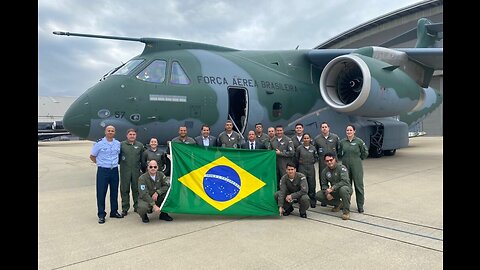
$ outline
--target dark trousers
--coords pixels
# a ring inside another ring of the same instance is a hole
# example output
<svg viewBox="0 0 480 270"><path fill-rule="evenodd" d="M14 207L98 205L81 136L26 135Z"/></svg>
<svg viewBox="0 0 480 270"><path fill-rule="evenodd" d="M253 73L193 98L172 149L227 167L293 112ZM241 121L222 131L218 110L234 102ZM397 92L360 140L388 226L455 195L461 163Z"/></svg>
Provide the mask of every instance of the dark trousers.
<svg viewBox="0 0 480 270"><path fill-rule="evenodd" d="M98 210L97 214L99 218L105 218L106 214L105 209L105 202L107 190L110 185L110 205L111 209L110 213L116 213L118 209L118 202L117 200L118 196L119 180L119 176L118 167L112 168L113 169L107 168L98 167L96 177L96 188L97 208Z"/></svg>

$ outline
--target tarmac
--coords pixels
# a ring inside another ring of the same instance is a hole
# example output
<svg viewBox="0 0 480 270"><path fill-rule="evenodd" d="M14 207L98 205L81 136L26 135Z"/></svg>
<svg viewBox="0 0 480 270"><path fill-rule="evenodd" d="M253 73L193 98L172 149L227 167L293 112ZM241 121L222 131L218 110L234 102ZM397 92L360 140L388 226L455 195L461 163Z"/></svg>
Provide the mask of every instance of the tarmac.
<svg viewBox="0 0 480 270"><path fill-rule="evenodd" d="M150 223L142 223L139 215L131 209L124 219L112 219L107 216L110 209L107 195L106 206L107 218L105 224L98 224L95 188L96 166L88 158L93 143L88 141L64 141L38 142L38 269L138 269L147 268L174 269L383 269L443 269L444 256L443 247L443 137L422 137L411 138L407 148L399 149L394 156L364 159L365 213L359 215L353 194L350 219L346 221L341 219L342 211L333 213L330 206L309 208L306 219L299 217L298 206L290 216L277 217L226 216L193 215L169 213L175 219L171 222L159 220L155 214L150 214Z"/></svg>

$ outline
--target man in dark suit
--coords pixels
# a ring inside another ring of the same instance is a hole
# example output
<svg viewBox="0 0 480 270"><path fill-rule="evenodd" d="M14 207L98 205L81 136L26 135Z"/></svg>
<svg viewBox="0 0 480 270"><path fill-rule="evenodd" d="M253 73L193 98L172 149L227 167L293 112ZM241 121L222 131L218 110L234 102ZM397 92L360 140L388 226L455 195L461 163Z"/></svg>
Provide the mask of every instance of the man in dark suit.
<svg viewBox="0 0 480 270"><path fill-rule="evenodd" d="M217 146L217 142L216 137L210 135L210 129L208 125L204 124L201 129L201 135L195 137L195 141L197 145L206 146Z"/></svg>
<svg viewBox="0 0 480 270"><path fill-rule="evenodd" d="M248 140L244 143L241 146L242 149L252 149L250 150L257 149L267 149L266 147L261 141L257 140L256 141L256 136L255 131L251 130L248 133Z"/></svg>

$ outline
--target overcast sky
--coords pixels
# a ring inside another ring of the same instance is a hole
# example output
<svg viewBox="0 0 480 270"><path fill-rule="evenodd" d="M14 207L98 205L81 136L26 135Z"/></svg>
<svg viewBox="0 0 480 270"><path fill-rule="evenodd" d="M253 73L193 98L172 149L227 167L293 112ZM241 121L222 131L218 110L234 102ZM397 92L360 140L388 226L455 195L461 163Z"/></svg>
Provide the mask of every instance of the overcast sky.
<svg viewBox="0 0 480 270"><path fill-rule="evenodd" d="M142 52L144 44L139 42L99 39L53 35L52 31L61 31L101 35L112 35L137 38L146 37L171 38L212 44L244 50L255 50L294 49L298 46L302 49L312 48L345 31L385 14L422 1L414 0L325 0L321 1L309 0L282 1L278 0L141 0L38 0L38 96L78 96L97 82L108 71Z"/></svg>

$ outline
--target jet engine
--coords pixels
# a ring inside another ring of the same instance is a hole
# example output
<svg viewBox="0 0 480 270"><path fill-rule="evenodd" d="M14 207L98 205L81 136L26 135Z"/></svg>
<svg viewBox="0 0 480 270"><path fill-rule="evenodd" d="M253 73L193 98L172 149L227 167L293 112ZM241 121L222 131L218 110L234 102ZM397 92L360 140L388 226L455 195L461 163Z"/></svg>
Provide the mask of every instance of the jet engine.
<svg viewBox="0 0 480 270"><path fill-rule="evenodd" d="M426 93L424 89L418 85L416 81L408 75L403 69L412 67L408 63L408 57L400 52L390 49L382 48L382 60L377 59L357 53L339 56L333 59L326 65L321 74L320 81L320 92L325 102L336 111L350 115L369 117L384 117L395 116L407 112L419 110L424 106ZM398 58L392 60L388 58Z"/></svg>

